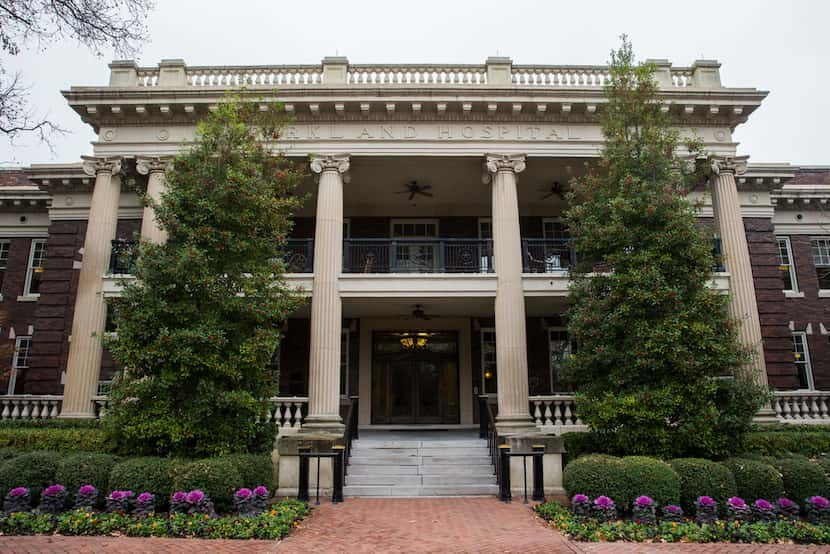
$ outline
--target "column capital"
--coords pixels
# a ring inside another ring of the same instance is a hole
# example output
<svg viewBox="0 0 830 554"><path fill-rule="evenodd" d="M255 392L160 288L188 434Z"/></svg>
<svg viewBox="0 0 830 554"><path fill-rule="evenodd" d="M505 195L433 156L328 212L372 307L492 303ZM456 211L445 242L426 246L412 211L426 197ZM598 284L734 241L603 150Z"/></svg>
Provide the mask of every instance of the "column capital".
<svg viewBox="0 0 830 554"><path fill-rule="evenodd" d="M712 170L715 175L730 173L734 175L742 175L746 170L749 156L717 156L712 158Z"/></svg>
<svg viewBox="0 0 830 554"><path fill-rule="evenodd" d="M313 156L310 163L310 167L313 172L320 174L326 171L336 171L342 174L346 174L350 167L350 158L348 154L340 154L336 155L329 155Z"/></svg>
<svg viewBox="0 0 830 554"><path fill-rule="evenodd" d="M158 157L138 157L136 160L136 169L139 174L144 175L148 175L155 172L165 172L170 166L172 161L171 157Z"/></svg>
<svg viewBox="0 0 830 554"><path fill-rule="evenodd" d="M118 156L112 157L82 156L83 164L83 169L86 174L90 176L95 176L100 173L108 173L115 175L121 171L122 167L122 158Z"/></svg>
<svg viewBox="0 0 830 554"><path fill-rule="evenodd" d="M515 173L521 173L526 167L526 156L523 154L512 155L498 154L487 154L485 157L485 168L489 174L495 174L500 171L509 171Z"/></svg>

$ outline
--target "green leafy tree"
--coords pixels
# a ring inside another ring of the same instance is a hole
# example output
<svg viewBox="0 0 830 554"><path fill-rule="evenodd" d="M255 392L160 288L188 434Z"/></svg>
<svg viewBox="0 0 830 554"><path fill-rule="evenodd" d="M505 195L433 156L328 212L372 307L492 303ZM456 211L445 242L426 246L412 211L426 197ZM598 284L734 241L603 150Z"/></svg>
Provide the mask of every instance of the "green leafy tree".
<svg viewBox="0 0 830 554"><path fill-rule="evenodd" d="M271 147L282 126L284 114L277 105L261 111L258 104L230 98L198 124L194 146L176 158L167 174L167 189L156 209L157 219L170 238L165 244L140 243L134 273L137 281L125 285L122 296L114 302L117 338L105 341L124 372L114 384L106 424L121 448L129 453L204 456L269 448L267 426L254 422L265 414L267 399L278 391L273 359L281 338L280 324L300 303L282 279L282 252L292 224L290 216L302 202L293 192L304 175L286 157L274 154Z"/></svg>
<svg viewBox="0 0 830 554"><path fill-rule="evenodd" d="M700 224L687 194L702 180L703 163L689 164L688 160L702 159L701 144L695 140L683 141L661 106L651 64L635 64L631 45L624 36L621 47L611 54L610 78L601 117L606 142L599 162L572 183L572 202L566 216L580 261L572 272L572 304L568 316L569 330L578 350L568 361L564 373L578 387L576 410L610 452L674 457L696 455L723 456L737 431L745 430L763 398L758 388L749 382L742 369L748 353L738 344L733 322L727 317L726 298L707 287L714 265L711 230ZM724 388L748 392L750 409L741 418L727 402L740 395L724 393ZM721 415L729 416L722 426Z"/></svg>

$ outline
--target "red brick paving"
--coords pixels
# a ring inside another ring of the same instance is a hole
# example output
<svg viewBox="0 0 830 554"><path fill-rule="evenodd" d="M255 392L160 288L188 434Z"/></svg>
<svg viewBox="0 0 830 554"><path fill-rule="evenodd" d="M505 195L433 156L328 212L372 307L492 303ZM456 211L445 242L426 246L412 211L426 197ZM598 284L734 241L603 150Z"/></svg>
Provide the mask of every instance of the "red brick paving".
<svg viewBox="0 0 830 554"><path fill-rule="evenodd" d="M264 554L289 552L338 553L472 553L661 554L666 552L690 554L716 554L830 553L829 547L785 545L670 544L584 543L569 542L533 514L530 507L518 502L507 505L490 498L351 499L340 505L322 504L287 538L282 542L108 537L0 537L0 552L28 554L65 553L87 554L110 553L154 554L168 552L187 554L219 553Z"/></svg>

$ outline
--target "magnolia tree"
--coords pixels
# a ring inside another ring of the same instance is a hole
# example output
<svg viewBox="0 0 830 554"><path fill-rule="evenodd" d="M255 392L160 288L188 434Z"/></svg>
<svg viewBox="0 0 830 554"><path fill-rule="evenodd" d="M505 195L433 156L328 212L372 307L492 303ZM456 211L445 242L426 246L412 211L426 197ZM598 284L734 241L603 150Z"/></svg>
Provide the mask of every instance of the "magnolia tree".
<svg viewBox="0 0 830 554"><path fill-rule="evenodd" d="M280 325L300 302L282 280L282 252L292 224L290 217L302 201L293 193L303 174L287 159L271 151L283 122L279 105L262 111L259 104L229 98L197 126L195 142L189 151L176 157L167 175L167 189L156 209L157 221L170 237L165 244L140 243L134 271L135 283L125 285L122 296L114 301L117 336L106 341L123 372L114 384L106 420L111 434L123 450L133 453L186 455L213 455L268 446L269 426L255 424L265 416L267 399L277 392L277 375L273 361L281 338Z"/></svg>
<svg viewBox="0 0 830 554"><path fill-rule="evenodd" d="M598 443L611 452L667 456L724 454L764 401L762 392L742 372L748 353L740 346L726 309L728 298L708 288L714 264L712 230L699 222L687 192L704 182L703 163L687 163L704 159L699 141L682 141L661 104L651 64L635 65L631 44L623 37L622 47L611 54L610 78L600 119L606 142L600 159L583 177L572 181L571 206L566 217L580 261L572 272L572 305L568 314L568 327L577 349L564 370L577 387L576 409L581 419L599 436Z"/></svg>

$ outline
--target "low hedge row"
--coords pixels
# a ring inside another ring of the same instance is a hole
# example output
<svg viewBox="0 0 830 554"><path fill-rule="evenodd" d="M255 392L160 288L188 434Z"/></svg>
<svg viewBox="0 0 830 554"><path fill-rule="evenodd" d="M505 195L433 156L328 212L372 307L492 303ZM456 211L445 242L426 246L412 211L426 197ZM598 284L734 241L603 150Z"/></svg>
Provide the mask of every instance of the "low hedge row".
<svg viewBox="0 0 830 554"><path fill-rule="evenodd" d="M743 458L731 458L721 463L696 458L676 459L667 463L648 457L620 457L592 454L571 461L565 468L563 474L563 484L568 496L584 494L594 498L604 495L612 498L619 508L627 511L637 496L646 495L654 499L660 506L678 502L686 511L691 511L697 498L704 495L714 497L722 507L730 496L739 496L751 502L757 499L776 499L784 496L800 500L814 495L830 496L830 480L819 464L801 456Z"/></svg>
<svg viewBox="0 0 830 554"><path fill-rule="evenodd" d="M170 496L174 491L201 489L213 500L218 511L227 512L232 507L234 491L244 486L252 488L261 485L273 490L273 466L269 455L240 454L202 460L191 460L151 457L142 457L121 459L108 454L84 452L67 455L52 451L37 451L22 454L0 462L0 499L14 487L26 487L30 489L33 503L37 503L42 489L52 484L59 483L65 486L71 495L83 484L92 484L102 495L111 490L130 490L138 494L144 491L154 493L159 511L166 509ZM99 498L100 506L104 499Z"/></svg>
<svg viewBox="0 0 830 554"><path fill-rule="evenodd" d="M758 431L747 433L743 438L741 447L744 452L769 456L782 456L789 453L802 455L808 457L813 457L830 452L830 433L826 430L802 430L769 431Z"/></svg>
<svg viewBox="0 0 830 554"><path fill-rule="evenodd" d="M113 453L113 448L102 429L96 426L66 426L46 427L0 426L0 448L11 448L25 452L45 450L64 452L73 452L84 451L106 453Z"/></svg>

